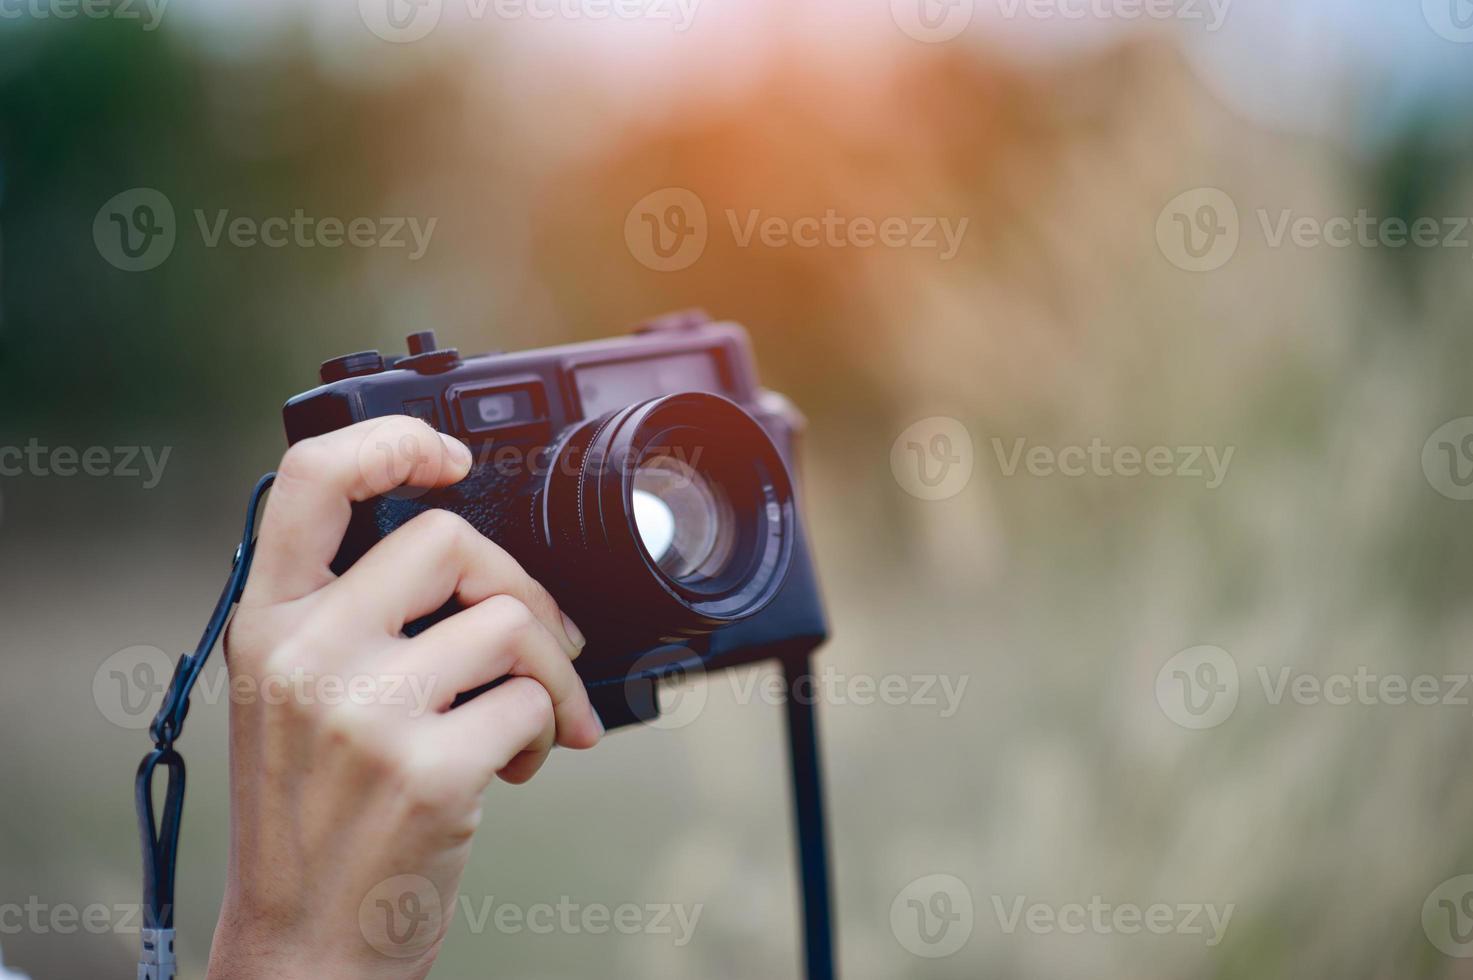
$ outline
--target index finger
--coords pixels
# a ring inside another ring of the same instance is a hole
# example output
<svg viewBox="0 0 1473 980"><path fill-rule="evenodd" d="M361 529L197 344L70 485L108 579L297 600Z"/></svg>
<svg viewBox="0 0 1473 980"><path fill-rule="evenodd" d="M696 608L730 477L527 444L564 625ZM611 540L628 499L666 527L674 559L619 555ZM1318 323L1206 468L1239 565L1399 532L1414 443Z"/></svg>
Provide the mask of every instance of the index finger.
<svg viewBox="0 0 1473 980"><path fill-rule="evenodd" d="M293 600L317 591L335 578L329 566L341 544L351 516L351 505L405 486L424 488L447 486L464 478L472 463L470 451L455 438L439 433L422 421L406 416L387 416L369 420L295 443L283 457L263 516L251 572L242 602L256 604L273 604Z"/></svg>

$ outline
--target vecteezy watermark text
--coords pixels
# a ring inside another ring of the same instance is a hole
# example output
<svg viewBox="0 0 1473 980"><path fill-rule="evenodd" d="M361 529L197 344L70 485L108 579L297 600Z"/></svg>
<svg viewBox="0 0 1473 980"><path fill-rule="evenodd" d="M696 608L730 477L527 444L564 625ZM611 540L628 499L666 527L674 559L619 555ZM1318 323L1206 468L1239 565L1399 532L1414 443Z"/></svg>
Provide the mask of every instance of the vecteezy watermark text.
<svg viewBox="0 0 1473 980"><path fill-rule="evenodd" d="M1235 902L1220 906L1210 903L1152 903L1145 906L1131 902L1113 903L1096 894L1086 903L1054 904L1029 900L1022 895L1008 897L993 895L991 902L1001 933L1011 936L1021 928L1034 935L1066 934L1133 935L1144 932L1156 935L1203 936L1207 947L1216 947L1222 940L1236 908Z"/></svg>
<svg viewBox="0 0 1473 980"><path fill-rule="evenodd" d="M1408 674L1394 671L1378 671L1361 664L1351 670L1317 673L1285 665L1258 665L1252 670L1265 703L1272 708L1287 704L1303 707L1405 706L1469 708L1473 703L1473 674L1462 672ZM1157 703L1170 720L1187 729L1209 729L1222 724L1234 713L1243 692L1243 684L1236 659L1222 647L1198 645L1171 656L1157 674L1155 691Z"/></svg>
<svg viewBox="0 0 1473 980"><path fill-rule="evenodd" d="M41 478L70 478L80 476L97 477L142 478L143 489L152 489L159 485L173 447L129 446L105 447L44 446L33 436L24 446L0 446L0 476L7 477L31 476Z"/></svg>
<svg viewBox="0 0 1473 980"><path fill-rule="evenodd" d="M1256 220L1246 227L1256 227L1265 246L1271 249L1295 248L1303 250L1328 249L1473 249L1473 219L1465 215L1431 216L1379 216L1362 207L1353 214L1322 216L1297 213L1291 208L1257 208L1254 213ZM1236 255L1245 232L1243 219L1235 200L1221 189L1205 187L1186 191L1170 201L1157 218L1157 243L1164 256L1174 265L1188 272L1211 272L1226 266Z"/></svg>
<svg viewBox="0 0 1473 980"><path fill-rule="evenodd" d="M459 895L456 903L472 933L478 935L492 929L501 934L568 935L582 934L669 935L674 946L683 947L691 941L704 908L703 902L687 905L676 903L623 903L613 906L599 902L581 903L563 894L555 903L539 902L525 905L503 901L497 902L493 896L484 896L474 903L468 895Z"/></svg>
<svg viewBox="0 0 1473 980"><path fill-rule="evenodd" d="M775 706L786 703L867 706L881 704L893 707L910 706L936 708L940 719L952 718L958 711L970 678L966 675L956 676L923 673L874 675L845 673L831 666L827 666L817 674L800 675L791 682L778 673L727 672L736 701L742 704L757 702Z"/></svg>
<svg viewBox="0 0 1473 980"><path fill-rule="evenodd" d="M801 216L793 219L772 215L764 216L760 209L750 209L743 213L728 208L725 215L734 240L739 247L746 248L755 240L764 246L774 248L793 246L800 248L868 248L876 246L893 249L905 248L936 251L940 262L955 258L970 221L966 216L958 220L937 216L889 216L880 218L844 216L831 207L821 216Z"/></svg>
<svg viewBox="0 0 1473 980"><path fill-rule="evenodd" d="M1137 22L1142 20L1194 22L1203 22L1205 32L1214 33L1222 28L1233 0L997 0L999 12L1006 18L1013 19L1023 16L1040 20L1080 21L1084 20Z"/></svg>
<svg viewBox="0 0 1473 980"><path fill-rule="evenodd" d="M970 679L968 675L957 676L928 673L874 675L842 672L829 665L816 674L802 674L790 679L777 673L723 671L735 704L759 703L777 707L789 702L806 705L821 704L837 707L869 707L877 705L918 708L933 711L942 719L952 718L959 711ZM710 690L704 670L692 666L666 678L661 691L659 715L648 722L651 727L670 729L682 728L699 718L708 702ZM637 680L657 657L652 655L637 662L630 673L631 682Z"/></svg>
<svg viewBox="0 0 1473 980"><path fill-rule="evenodd" d="M895 215L846 215L831 207L822 213L792 217L766 214L759 208L724 210L725 223L736 247L819 249L904 249L935 253L939 261L948 261L957 255L971 220L967 217ZM635 260L655 271L676 271L690 267L702 256L712 232L703 200L686 188L670 187L652 192L636 203L627 214L624 229L626 246Z"/></svg>
<svg viewBox="0 0 1473 980"><path fill-rule="evenodd" d="M1221 944L1236 909L1236 903L1170 902L1113 902L1098 894L1085 901L1055 903L1035 900L1021 894L1008 895L994 894L989 898L998 934L1010 936L1023 932L1036 936L1063 935L1169 935L1202 937L1209 948ZM948 957L964 947L978 923L972 894L966 883L950 874L930 874L909 883L896 895L891 907L891 929L896 939L907 951L924 958Z"/></svg>
<svg viewBox="0 0 1473 980"><path fill-rule="evenodd" d="M124 22L139 22L143 32L152 32L159 27L170 0L0 0L0 20L49 20L68 21L76 19L99 20L109 19Z"/></svg>
<svg viewBox="0 0 1473 980"><path fill-rule="evenodd" d="M358 248L409 248L408 259L412 262L422 258L428 248L438 221L434 216L424 220L414 216L359 217L348 219L311 216L297 208L289 218L280 216L261 219L245 216L231 216L229 209L218 209L210 216L203 210L195 209L194 214L203 243L209 248L218 248L222 240L237 248L252 248L258 244L277 250L291 245L301 248L320 247L330 249L347 246Z"/></svg>
<svg viewBox="0 0 1473 980"><path fill-rule="evenodd" d="M995 437L990 440L1002 476L1013 477L1021 470L1031 476L1040 478L1060 475L1068 478L1095 477L1174 477L1205 480L1207 490L1218 489L1226 479L1236 448L1192 445L1173 446L1157 445L1144 448L1133 446L1108 446L1097 436L1087 445L1074 445L1057 448L1044 445L1029 445L1025 437L1014 438L1010 445Z"/></svg>
<svg viewBox="0 0 1473 980"><path fill-rule="evenodd" d="M1038 20L1139 22L1145 20L1202 23L1208 33L1217 32L1223 25L1233 0L995 0L998 15L1009 20L1025 17ZM892 18L901 31L916 40L928 43L940 43L952 40L964 32L974 19L978 0L890 0Z"/></svg>
<svg viewBox="0 0 1473 980"><path fill-rule="evenodd" d="M74 935L80 933L95 935L110 934L137 935L144 923L142 905L135 903L112 904L97 902L81 905L70 903L48 903L33 895L24 902L0 903L0 935Z"/></svg>
<svg viewBox="0 0 1473 980"><path fill-rule="evenodd" d="M227 699L233 704L356 706L383 705L408 707L412 716L421 717L435 710L439 677L432 675L387 672L348 674L312 671L300 666L288 671L257 676L241 672L232 678L222 665L202 673L193 696L196 702L215 705ZM94 702L105 719L124 729L141 730L149 726L171 680L174 667L172 659L157 647L141 645L121 649L107 658L95 671L92 686Z"/></svg>
<svg viewBox="0 0 1473 980"><path fill-rule="evenodd" d="M522 904L484 896L456 895L447 902L432 882L419 875L402 873L373 886L359 905L359 926L364 939L381 954L398 959L419 954L447 930L453 917L459 916L473 936L493 931L505 935L529 934L538 936L597 935L635 935L668 936L677 948L690 943L705 907L701 904L624 902L613 905L601 902L582 902L563 894L553 901Z"/></svg>
<svg viewBox="0 0 1473 980"><path fill-rule="evenodd" d="M501 21L633 21L668 22L675 33L682 33L691 28L700 0L463 0L463 20L481 21L491 17ZM380 39L395 43L409 43L423 39L433 32L440 22L446 0L359 0L359 12L364 25Z"/></svg>

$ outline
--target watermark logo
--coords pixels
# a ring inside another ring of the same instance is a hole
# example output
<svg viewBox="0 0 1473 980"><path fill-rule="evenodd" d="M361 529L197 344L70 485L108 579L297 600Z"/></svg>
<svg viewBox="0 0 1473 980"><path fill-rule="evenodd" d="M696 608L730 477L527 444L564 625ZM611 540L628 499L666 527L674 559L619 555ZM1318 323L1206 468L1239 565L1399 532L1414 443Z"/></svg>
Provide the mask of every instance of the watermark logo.
<svg viewBox="0 0 1473 980"><path fill-rule="evenodd" d="M1241 234L1240 216L1235 203L1224 191L1215 188L1203 187L1184 192L1169 202L1159 215L1156 226L1157 243L1162 253L1174 266L1189 272L1210 272L1221 268L1233 258L1239 246Z"/></svg>
<svg viewBox="0 0 1473 980"><path fill-rule="evenodd" d="M99 667L93 677L93 697L98 709L109 722L127 730L142 730L148 727L162 702L163 693L173 674L174 664L170 657L157 647L139 645L126 648L111 655Z"/></svg>
<svg viewBox="0 0 1473 980"><path fill-rule="evenodd" d="M649 727L665 730L682 729L697 720L704 711L709 695L704 668L699 662L683 663L676 670L666 673L663 669L681 654L689 658L689 652L678 648L662 647L641 656L630 669L625 684L626 697L631 705L637 705L646 698L650 676L658 669L663 675L656 684L655 693L659 715L646 723Z"/></svg>
<svg viewBox="0 0 1473 980"><path fill-rule="evenodd" d="M967 486L973 473L974 453L970 432L960 421L949 417L928 417L908 426L891 445L890 460L892 473L898 484L907 493L922 500L941 500L956 496Z"/></svg>
<svg viewBox="0 0 1473 980"><path fill-rule="evenodd" d="M1465 958L1473 956L1473 874L1464 874L1446 880L1433 889L1424 900L1421 916L1424 932L1431 943L1441 952L1450 957Z"/></svg>
<svg viewBox="0 0 1473 980"><path fill-rule="evenodd" d="M706 211L700 197L686 188L668 187L653 192L640 199L626 215L624 230L625 242L632 256L647 268L662 272L678 271L690 267L701 257L707 244L709 231Z"/></svg>
<svg viewBox="0 0 1473 980"><path fill-rule="evenodd" d="M375 35L381 39L392 43L408 43L422 39L430 34L438 24L442 13L443 0L359 0L359 13L364 25Z"/></svg>
<svg viewBox="0 0 1473 980"><path fill-rule="evenodd" d="M1446 40L1462 44L1473 43L1473 3L1468 0L1423 0L1422 7L1425 19L1434 32Z"/></svg>
<svg viewBox="0 0 1473 980"><path fill-rule="evenodd" d="M1425 442L1421 454L1423 472L1429 484L1440 494L1450 499L1461 501L1473 500L1473 415L1448 421L1434 431Z"/></svg>
<svg viewBox="0 0 1473 980"><path fill-rule="evenodd" d="M1228 652L1220 647L1204 645L1184 650L1171 657L1158 672L1155 684L1155 695L1158 705L1170 720L1185 728L1197 730L1209 729L1222 724L1232 715L1238 703L1240 683L1236 662Z"/></svg>
<svg viewBox="0 0 1473 980"><path fill-rule="evenodd" d="M947 874L933 874L916 879L902 889L892 902L890 917L892 933L903 948L917 956L930 959L944 958L955 954L967 944L975 926L973 898L967 885L957 877Z"/></svg>
<svg viewBox="0 0 1473 980"><path fill-rule="evenodd" d="M412 474L443 472L447 455L463 451L454 436L436 432L436 438L418 438L421 432L407 431L401 418L392 416L381 419L366 432L358 448L358 470L364 484L375 494L398 500L413 500L427 494L432 488L412 485L405 482Z"/></svg>
<svg viewBox="0 0 1473 980"><path fill-rule="evenodd" d="M956 38L970 25L974 14L974 0L891 0L891 17L900 30L913 39L926 43L942 43Z"/></svg>
<svg viewBox="0 0 1473 980"><path fill-rule="evenodd" d="M421 876L405 874L389 878L371 889L360 904L359 923L362 936L374 950L390 958L409 958L422 955L438 940L444 924L443 905L434 883Z"/></svg>
<svg viewBox="0 0 1473 980"><path fill-rule="evenodd" d="M106 202L95 215L93 226L93 238L100 255L113 266L123 271L136 272L148 271L161 265L171 255L175 245L177 230L174 210L171 201L161 192L152 188L140 187L121 192Z"/></svg>

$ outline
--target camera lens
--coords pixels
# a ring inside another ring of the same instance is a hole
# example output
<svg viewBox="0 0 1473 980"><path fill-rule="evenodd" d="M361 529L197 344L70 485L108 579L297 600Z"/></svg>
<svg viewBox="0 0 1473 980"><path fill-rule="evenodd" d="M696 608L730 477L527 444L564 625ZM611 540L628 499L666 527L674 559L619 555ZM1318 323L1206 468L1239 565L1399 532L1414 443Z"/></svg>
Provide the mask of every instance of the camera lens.
<svg viewBox="0 0 1473 980"><path fill-rule="evenodd" d="M795 533L791 483L780 454L760 425L736 404L710 393L685 393L648 400L579 424L562 439L533 512L550 566L569 585L559 600L576 610L574 619L621 620L663 637L696 636L755 614L773 598L785 580Z"/></svg>

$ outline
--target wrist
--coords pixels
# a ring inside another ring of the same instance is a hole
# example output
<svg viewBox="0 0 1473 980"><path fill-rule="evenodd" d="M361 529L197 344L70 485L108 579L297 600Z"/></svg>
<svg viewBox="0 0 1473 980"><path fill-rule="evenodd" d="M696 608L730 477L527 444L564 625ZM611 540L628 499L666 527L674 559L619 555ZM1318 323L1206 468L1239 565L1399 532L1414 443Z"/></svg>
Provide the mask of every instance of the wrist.
<svg viewBox="0 0 1473 980"><path fill-rule="evenodd" d="M211 947L206 980L392 980L423 980L431 969L439 946L411 959L396 960L376 952L355 934L348 942L355 948L342 949L343 944L324 937L315 938L298 930L263 928L257 923L243 921L239 914L222 913Z"/></svg>

